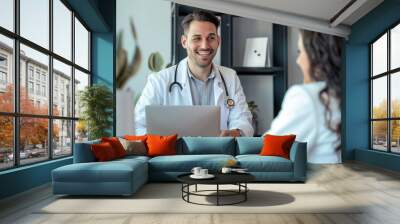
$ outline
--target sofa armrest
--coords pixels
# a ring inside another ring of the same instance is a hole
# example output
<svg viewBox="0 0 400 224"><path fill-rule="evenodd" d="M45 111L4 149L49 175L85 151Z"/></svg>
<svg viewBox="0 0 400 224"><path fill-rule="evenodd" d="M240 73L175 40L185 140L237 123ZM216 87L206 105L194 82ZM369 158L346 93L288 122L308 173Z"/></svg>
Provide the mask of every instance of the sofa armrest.
<svg viewBox="0 0 400 224"><path fill-rule="evenodd" d="M306 179L307 165L307 143L303 142L294 142L291 148L290 155L290 159L293 163L294 168L293 173L293 177L295 181L305 181Z"/></svg>
<svg viewBox="0 0 400 224"><path fill-rule="evenodd" d="M73 163L78 163L95 162L96 160L91 150L91 145L94 144L100 143L100 141L99 140L95 140L93 141L84 142L80 143L76 143L74 144Z"/></svg>

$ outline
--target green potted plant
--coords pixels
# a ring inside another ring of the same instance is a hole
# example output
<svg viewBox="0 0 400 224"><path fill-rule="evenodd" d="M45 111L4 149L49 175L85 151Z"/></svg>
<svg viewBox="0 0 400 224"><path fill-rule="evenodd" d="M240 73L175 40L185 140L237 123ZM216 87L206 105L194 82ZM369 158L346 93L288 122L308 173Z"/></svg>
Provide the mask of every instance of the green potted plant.
<svg viewBox="0 0 400 224"><path fill-rule="evenodd" d="M80 96L79 106L82 108L82 113L81 117L84 121L87 126L89 140L91 140L111 135L108 131L112 125L113 103L113 98L112 93L109 88L102 84L94 84L93 86L87 87L79 94Z"/></svg>

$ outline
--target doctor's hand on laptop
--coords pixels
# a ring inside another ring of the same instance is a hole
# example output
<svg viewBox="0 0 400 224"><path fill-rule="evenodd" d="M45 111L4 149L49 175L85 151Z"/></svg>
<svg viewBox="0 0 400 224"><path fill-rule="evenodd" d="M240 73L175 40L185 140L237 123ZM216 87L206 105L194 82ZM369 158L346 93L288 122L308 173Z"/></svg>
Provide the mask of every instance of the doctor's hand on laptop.
<svg viewBox="0 0 400 224"><path fill-rule="evenodd" d="M234 129L230 130L222 130L220 134L220 137L240 137L241 135L241 133L240 129Z"/></svg>

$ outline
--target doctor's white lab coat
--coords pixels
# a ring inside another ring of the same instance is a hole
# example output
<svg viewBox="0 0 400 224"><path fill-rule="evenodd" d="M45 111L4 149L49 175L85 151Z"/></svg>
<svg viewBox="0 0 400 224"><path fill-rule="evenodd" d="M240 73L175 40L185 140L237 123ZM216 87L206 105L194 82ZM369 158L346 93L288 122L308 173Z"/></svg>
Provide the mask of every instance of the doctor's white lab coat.
<svg viewBox="0 0 400 224"><path fill-rule="evenodd" d="M137 135L147 134L146 126L145 107L149 105L193 105L189 81L187 71L187 57L178 63L177 80L182 86L182 90L175 84L169 93L169 86L174 80L174 76L176 65L154 74L149 75L146 85L135 107L135 129ZM213 64L214 68L216 72L213 89L214 88L215 105L221 106L221 130L240 129L244 136L253 136L254 131L251 124L252 118L251 112L249 111L245 96L239 79L235 71L229 68ZM235 102L235 106L231 109L227 108L226 103L227 98L225 93L225 89L222 81L220 72L222 74L226 84L229 95Z"/></svg>

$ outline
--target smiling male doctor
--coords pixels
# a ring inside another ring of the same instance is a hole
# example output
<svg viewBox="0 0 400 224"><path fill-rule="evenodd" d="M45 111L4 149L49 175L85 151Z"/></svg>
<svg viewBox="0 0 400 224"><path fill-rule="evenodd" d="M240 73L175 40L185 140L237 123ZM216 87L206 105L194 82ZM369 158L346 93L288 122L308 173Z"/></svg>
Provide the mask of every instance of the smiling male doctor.
<svg viewBox="0 0 400 224"><path fill-rule="evenodd" d="M251 124L252 116L248 108L245 96L239 79L235 71L229 68L217 65L212 62L221 41L217 31L219 26L219 22L218 18L207 12L200 11L187 15L181 23L184 33L181 38L181 44L186 49L188 57L182 60L176 65L149 76L147 83L136 106L135 113L135 124L136 134L146 134L145 106L150 105L218 105L221 107L221 132L220 136L230 136L234 137L243 136L252 136L254 132Z"/></svg>

